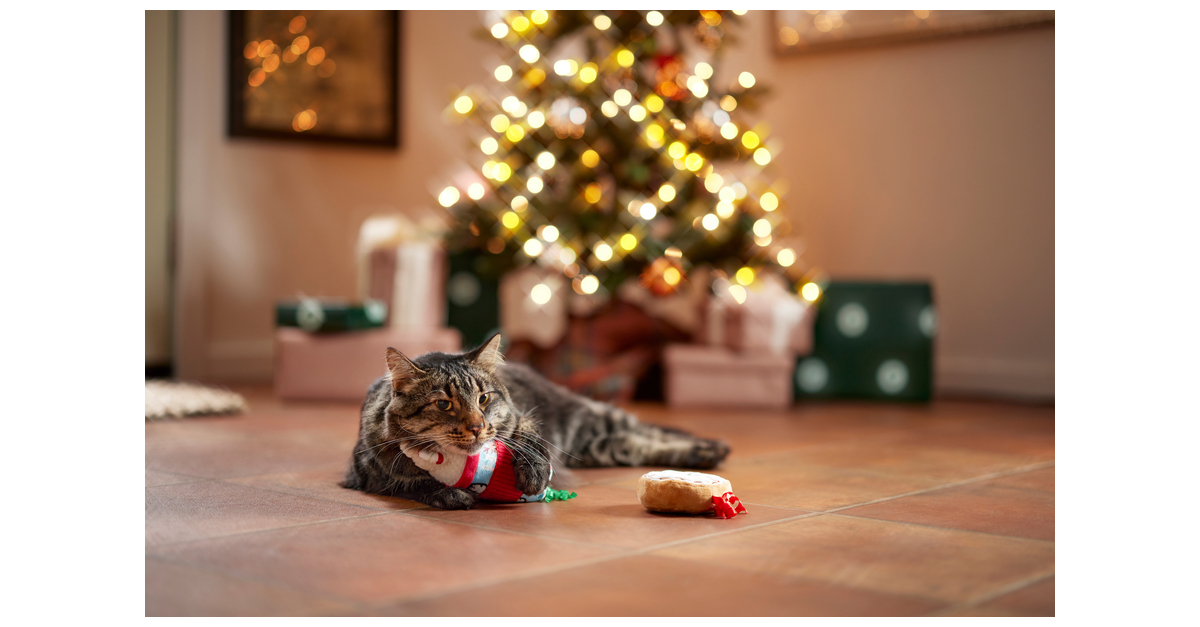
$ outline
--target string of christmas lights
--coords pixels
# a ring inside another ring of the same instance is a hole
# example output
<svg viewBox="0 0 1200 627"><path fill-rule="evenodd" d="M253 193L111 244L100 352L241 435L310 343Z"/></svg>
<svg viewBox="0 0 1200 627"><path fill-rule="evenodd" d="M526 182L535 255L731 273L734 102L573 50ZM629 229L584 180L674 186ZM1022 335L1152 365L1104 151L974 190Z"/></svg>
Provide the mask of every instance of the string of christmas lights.
<svg viewBox="0 0 1200 627"><path fill-rule="evenodd" d="M781 194L762 173L780 147L741 118L767 91L749 71L725 85L712 82L721 46L729 38L724 27L746 12L700 11L542 11L489 13L486 35L498 42L503 53L491 86L470 88L452 97L448 112L456 120L473 122L474 141L484 160L472 181L446 186L437 199L455 217L446 241L451 251L487 251L500 272L534 262L563 273L579 295L611 291L633 276L656 295L669 294L685 284L691 268L704 263L732 277L731 290L739 303L764 269L779 271L808 300L816 300L820 288L805 279L799 251L780 242L792 233L783 215Z"/></svg>

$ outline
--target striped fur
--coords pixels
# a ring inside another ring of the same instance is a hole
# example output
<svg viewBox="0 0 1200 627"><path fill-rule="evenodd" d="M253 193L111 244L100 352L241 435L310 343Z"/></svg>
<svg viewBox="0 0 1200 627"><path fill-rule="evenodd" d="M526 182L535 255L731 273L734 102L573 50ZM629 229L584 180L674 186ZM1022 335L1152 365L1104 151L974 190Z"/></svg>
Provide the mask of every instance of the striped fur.
<svg viewBox="0 0 1200 627"><path fill-rule="evenodd" d="M560 469L554 476L556 485L569 478L564 467L647 466L711 469L727 456L729 448L724 442L699 438L681 431L639 422L637 418L613 406L584 398L550 382L523 365L505 365L499 350L499 335L462 356L430 352L411 361L389 348L388 356L389 374L373 383L363 404L359 436L343 486L372 493L404 497L444 509L466 509L476 504L475 494L440 484L401 453L400 443L472 454L491 438L497 438L513 449L518 487L529 495L547 486L551 464ZM482 422L483 428L477 435L468 428ZM486 403L478 403L484 392L490 396Z"/></svg>

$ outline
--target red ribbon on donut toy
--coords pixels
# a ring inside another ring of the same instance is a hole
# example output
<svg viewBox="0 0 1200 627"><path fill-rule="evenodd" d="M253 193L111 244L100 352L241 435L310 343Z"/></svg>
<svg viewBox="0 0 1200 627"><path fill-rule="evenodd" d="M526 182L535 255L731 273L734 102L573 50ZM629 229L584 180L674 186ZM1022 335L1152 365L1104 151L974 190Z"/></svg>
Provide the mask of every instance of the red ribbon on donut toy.
<svg viewBox="0 0 1200 627"><path fill-rule="evenodd" d="M748 514L746 509L735 495L731 492L727 492L722 495L712 497L714 504L715 513L718 518L726 519L734 517L739 513Z"/></svg>

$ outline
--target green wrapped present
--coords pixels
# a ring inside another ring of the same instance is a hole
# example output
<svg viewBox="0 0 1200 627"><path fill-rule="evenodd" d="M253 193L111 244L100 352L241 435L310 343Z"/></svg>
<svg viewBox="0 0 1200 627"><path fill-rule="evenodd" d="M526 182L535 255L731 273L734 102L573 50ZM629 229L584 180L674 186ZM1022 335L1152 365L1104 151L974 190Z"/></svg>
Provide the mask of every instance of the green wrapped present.
<svg viewBox="0 0 1200 627"><path fill-rule="evenodd" d="M310 298L306 298L299 301L276 303L276 326L281 327L297 327L308 332L319 333L338 332L382 327L387 317L387 304L378 300L369 300L356 304L350 304L338 302L325 302Z"/></svg>
<svg viewBox="0 0 1200 627"><path fill-rule="evenodd" d="M490 255L468 252L448 254L449 269L445 292L447 301L447 326L457 329L462 335L463 346L478 346L499 331L499 271Z"/></svg>
<svg viewBox="0 0 1200 627"><path fill-rule="evenodd" d="M796 399L840 397L927 402L931 396L933 377L933 341L936 331L936 317L931 288L928 283L884 283L834 282L827 286L819 302L814 331L814 349L810 355L798 359L794 378Z"/></svg>

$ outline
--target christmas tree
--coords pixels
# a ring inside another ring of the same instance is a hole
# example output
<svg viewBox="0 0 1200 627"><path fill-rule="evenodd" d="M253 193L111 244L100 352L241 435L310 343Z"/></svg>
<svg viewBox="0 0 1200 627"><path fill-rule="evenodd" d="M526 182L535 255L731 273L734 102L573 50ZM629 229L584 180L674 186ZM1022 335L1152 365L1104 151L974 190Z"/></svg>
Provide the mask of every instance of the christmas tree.
<svg viewBox="0 0 1200 627"><path fill-rule="evenodd" d="M479 33L501 45L504 62L494 69L495 85L470 89L452 98L451 115L473 123L482 179L444 188L437 200L455 216L446 240L450 251L486 251L489 269L497 274L534 262L564 273L578 294L606 294L633 277L658 296L681 289L693 268L705 264L732 279L729 288L739 303L762 270L771 267L797 285L797 252L781 243L790 230L782 215L780 195L761 174L778 150L743 119L745 110L752 110L767 90L747 71L725 84L711 83L722 45L730 41L725 28L745 11L535 11L489 13L488 31Z"/></svg>

